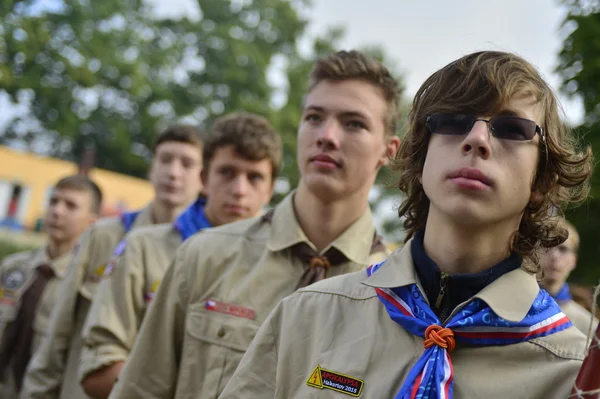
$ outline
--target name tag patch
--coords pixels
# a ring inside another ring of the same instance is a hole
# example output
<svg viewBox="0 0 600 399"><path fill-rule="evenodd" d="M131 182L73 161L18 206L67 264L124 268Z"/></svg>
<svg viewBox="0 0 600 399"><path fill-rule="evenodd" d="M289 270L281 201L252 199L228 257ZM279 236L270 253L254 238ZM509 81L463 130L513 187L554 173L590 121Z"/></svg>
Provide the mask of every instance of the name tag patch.
<svg viewBox="0 0 600 399"><path fill-rule="evenodd" d="M356 397L360 396L364 383L363 381L346 375L322 368L318 365L313 371L306 382L309 386L320 389L329 389Z"/></svg>
<svg viewBox="0 0 600 399"><path fill-rule="evenodd" d="M254 310L242 306L220 302L212 300L207 300L205 304L205 308L210 311L214 311L218 312L232 315L237 317L241 317L249 319L254 320L255 316Z"/></svg>

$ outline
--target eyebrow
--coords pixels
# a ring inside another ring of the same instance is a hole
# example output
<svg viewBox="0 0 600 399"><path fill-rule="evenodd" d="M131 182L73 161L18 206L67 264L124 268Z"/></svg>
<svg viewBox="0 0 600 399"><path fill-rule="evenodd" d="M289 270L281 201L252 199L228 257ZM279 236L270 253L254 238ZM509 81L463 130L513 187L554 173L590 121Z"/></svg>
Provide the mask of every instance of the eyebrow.
<svg viewBox="0 0 600 399"><path fill-rule="evenodd" d="M371 118L369 116L362 112L353 110L346 110L348 111L343 111L338 113L340 116L345 117L357 117L366 120L370 120ZM309 111L313 111L323 113L327 112L325 111L327 110L323 107L315 105L309 105L305 107L304 112Z"/></svg>
<svg viewBox="0 0 600 399"><path fill-rule="evenodd" d="M510 116L523 118L524 116L520 114L516 111L511 109L504 109L497 113L497 116Z"/></svg>

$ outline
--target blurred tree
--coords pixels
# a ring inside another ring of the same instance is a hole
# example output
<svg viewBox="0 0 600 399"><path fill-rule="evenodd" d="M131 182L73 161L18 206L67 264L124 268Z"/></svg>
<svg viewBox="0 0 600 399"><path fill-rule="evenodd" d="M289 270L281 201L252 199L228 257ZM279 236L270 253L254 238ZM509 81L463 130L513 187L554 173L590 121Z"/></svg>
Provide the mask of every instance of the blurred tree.
<svg viewBox="0 0 600 399"><path fill-rule="evenodd" d="M207 126L218 116L225 112L244 110L268 116L283 137L285 155L281 173L290 189L297 185L299 177L296 161L296 135L309 75L315 59L340 48L345 29L336 26L311 40L308 55L299 51L298 41L303 35L308 22L301 12L310 6L310 0L198 0L199 15L176 19L157 16L153 8L141 0L107 0L99 3L88 0L8 0L0 3L0 15L6 16L0 22L0 86L13 102L28 105L29 112L15 117L0 138L0 142L25 144L32 150L76 162L87 149L94 148L97 167L141 177L146 175L146 163L153 137L166 124L182 120ZM277 89L268 84L267 74L275 59L281 61L286 81L284 100L280 106L273 107L271 101ZM372 207L388 206L390 195L396 200L398 192L383 188L372 199ZM361 48L396 71L396 67L380 47ZM392 217L385 225L390 233L398 231L397 217ZM378 182L389 183L392 179L384 169ZM273 196L273 203L281 198L283 194Z"/></svg>
<svg viewBox="0 0 600 399"><path fill-rule="evenodd" d="M582 126L577 127L576 131L582 136L585 143L592 146L596 159L600 158L600 3L596 0L564 0L563 3L568 11L563 26L566 37L559 58L559 63L557 70L563 80L562 90L569 95L573 96L577 95L582 98L585 111L585 119ZM589 284L596 284L600 278L600 247L597 243L600 232L598 221L600 220L600 172L596 166L592 182L591 198L583 205L567 212L567 218L574 223L581 235L581 246L578 266L572 274L574 280Z"/></svg>
<svg viewBox="0 0 600 399"><path fill-rule="evenodd" d="M87 0L8 0L0 3L0 87L9 95L12 102L26 105L30 111L13 119L0 139L3 143L24 142L33 150L76 161L85 148L93 144L96 152L96 166L137 176L145 176L150 144L157 130L187 115L187 120L208 123L216 115L239 109L268 114L272 90L267 81L266 73L274 55L293 55L297 38L303 33L306 22L298 15L297 8L307 4L306 0L287 1L273 0L198 0L200 19L159 19L143 0L109 0L98 2Z"/></svg>

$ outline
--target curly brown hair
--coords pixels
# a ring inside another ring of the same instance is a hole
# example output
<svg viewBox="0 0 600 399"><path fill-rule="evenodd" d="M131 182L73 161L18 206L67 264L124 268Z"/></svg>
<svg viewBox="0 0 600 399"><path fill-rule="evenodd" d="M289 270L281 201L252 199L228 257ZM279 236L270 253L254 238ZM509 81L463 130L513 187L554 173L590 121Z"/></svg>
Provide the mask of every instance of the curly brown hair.
<svg viewBox="0 0 600 399"><path fill-rule="evenodd" d="M260 161L264 159L269 159L272 166L272 179L276 178L280 170L282 155L282 143L280 135L266 118L256 114L241 112L235 112L217 118L212 125L209 133L205 139L203 155L204 169L208 170L211 161L219 148L231 145L237 154L250 161Z"/></svg>
<svg viewBox="0 0 600 399"><path fill-rule="evenodd" d="M555 246L565 241L568 233L565 228L557 224L556 212L570 204L580 203L587 197L593 165L591 147L579 148L576 138L560 118L558 101L553 91L531 64L515 54L493 51L482 51L467 55L443 67L428 78L416 93L409 116L407 130L391 167L399 173L398 188L407 195L399 209L399 216L405 218L406 241L426 225L430 202L419 180L423 170L430 134L425 124L427 116L436 113L463 113L475 115L488 115L498 113L514 96L531 96L536 99L542 110L543 119L540 123L546 135L546 144L540 142L540 159L532 187L532 198L525 211L518 230L512 237L510 249L525 258L524 268L533 273L539 271L538 250Z"/></svg>
<svg viewBox="0 0 600 399"><path fill-rule="evenodd" d="M357 80L361 80L370 83L380 89L386 101L387 107L384 123L385 128L385 132L388 136L396 134L400 110L399 106L401 90L397 80L392 75L390 71L380 62L359 51L353 50L351 51L340 51L329 55L316 61L310 75L308 92L310 91L319 83L326 80L334 81Z"/></svg>

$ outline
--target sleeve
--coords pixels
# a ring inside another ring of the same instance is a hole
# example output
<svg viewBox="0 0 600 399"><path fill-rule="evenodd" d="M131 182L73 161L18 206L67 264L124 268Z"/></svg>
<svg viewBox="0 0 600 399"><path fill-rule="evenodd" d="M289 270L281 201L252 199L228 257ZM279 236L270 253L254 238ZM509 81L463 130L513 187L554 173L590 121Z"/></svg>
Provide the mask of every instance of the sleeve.
<svg viewBox="0 0 600 399"><path fill-rule="evenodd" d="M185 331L185 324L187 309L189 301L189 289L190 279L185 272L186 267L192 266L196 267L196 262L187 262L183 246L177 252L174 260L168 269L146 313L143 323L132 351L110 395L110 399L121 398L133 399L138 398L143 399L166 398L174 397Z"/></svg>
<svg viewBox="0 0 600 399"><path fill-rule="evenodd" d="M99 284L83 329L83 345L80 360L79 373L78 377L80 381L91 373L117 362L126 360L134 344L145 309L144 292L144 261L140 243L134 236L127 238L124 251L115 259L112 272L109 276L103 278Z"/></svg>
<svg viewBox="0 0 600 399"><path fill-rule="evenodd" d="M243 399L247 398L260 399L274 398L278 382L282 379L277 373L278 367L278 334L281 325L280 318L282 311L280 303L271 313L261 326L251 344L243 357L234 374L218 399Z"/></svg>
<svg viewBox="0 0 600 399"><path fill-rule="evenodd" d="M60 286L60 291L62 292L51 315L48 334L44 336L38 349L34 354L26 372L20 397L24 399L50 399L58 398L64 377L69 347L76 329L76 305L79 288L83 277L83 272L89 257L89 248L93 235L89 232L82 236L66 275Z"/></svg>

